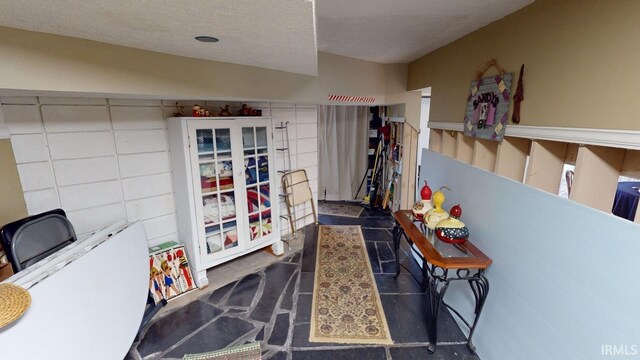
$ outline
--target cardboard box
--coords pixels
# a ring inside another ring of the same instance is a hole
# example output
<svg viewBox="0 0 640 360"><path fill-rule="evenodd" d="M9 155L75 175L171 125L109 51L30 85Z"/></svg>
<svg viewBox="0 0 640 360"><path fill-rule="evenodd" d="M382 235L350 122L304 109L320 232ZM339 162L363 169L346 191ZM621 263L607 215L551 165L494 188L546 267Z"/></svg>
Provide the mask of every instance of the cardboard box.
<svg viewBox="0 0 640 360"><path fill-rule="evenodd" d="M8 278L14 274L11 265L8 263L3 263L5 264L0 264L0 282L3 281Z"/></svg>

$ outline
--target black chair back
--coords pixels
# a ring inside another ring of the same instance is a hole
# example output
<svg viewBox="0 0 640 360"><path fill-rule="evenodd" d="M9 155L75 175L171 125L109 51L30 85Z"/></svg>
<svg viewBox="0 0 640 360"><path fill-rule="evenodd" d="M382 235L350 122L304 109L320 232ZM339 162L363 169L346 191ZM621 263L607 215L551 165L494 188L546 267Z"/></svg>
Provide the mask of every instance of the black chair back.
<svg viewBox="0 0 640 360"><path fill-rule="evenodd" d="M76 240L76 235L72 225L66 217L66 213L61 209L57 209L35 215L7 224L0 229L0 240L4 249L8 259L12 266L15 273L25 269L33 264L67 246Z"/></svg>

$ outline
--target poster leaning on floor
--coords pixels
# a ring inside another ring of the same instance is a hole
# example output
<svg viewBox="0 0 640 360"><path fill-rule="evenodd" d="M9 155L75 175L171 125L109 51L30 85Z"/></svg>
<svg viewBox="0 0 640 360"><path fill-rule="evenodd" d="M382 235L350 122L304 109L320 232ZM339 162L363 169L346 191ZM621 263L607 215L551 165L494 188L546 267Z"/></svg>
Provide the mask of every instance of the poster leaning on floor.
<svg viewBox="0 0 640 360"><path fill-rule="evenodd" d="M171 300L196 288L191 271L184 245L179 244L175 242L168 242L149 248L150 255L149 260L150 269L149 282L149 291L155 302L157 303L163 299Z"/></svg>

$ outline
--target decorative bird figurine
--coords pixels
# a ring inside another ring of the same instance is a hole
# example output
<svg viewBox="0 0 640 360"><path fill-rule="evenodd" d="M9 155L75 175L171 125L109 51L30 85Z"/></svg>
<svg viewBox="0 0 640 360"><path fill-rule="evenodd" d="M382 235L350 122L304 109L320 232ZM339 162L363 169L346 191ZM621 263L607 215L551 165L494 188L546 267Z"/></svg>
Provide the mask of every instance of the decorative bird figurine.
<svg viewBox="0 0 640 360"><path fill-rule="evenodd" d="M445 200L445 196L442 190L444 189L451 190L444 186L437 191L432 196L434 207L427 212L424 217L424 222L428 229L434 230L438 222L442 220L447 219L449 215L446 210L442 209L442 205Z"/></svg>
<svg viewBox="0 0 640 360"><path fill-rule="evenodd" d="M224 117L225 116L231 116L231 113L229 109L229 105L228 104L223 108L224 107L220 107L221 111L219 112L218 116Z"/></svg>
<svg viewBox="0 0 640 360"><path fill-rule="evenodd" d="M435 231L436 236L441 240L448 243L455 243L457 244L465 242L469 236L469 231L465 224L460 219L462 211L459 204L452 207L450 211L450 215L448 219L441 220L436 226Z"/></svg>
<svg viewBox="0 0 640 360"><path fill-rule="evenodd" d="M424 184L421 190L420 195L421 193L421 200L416 202L413 206L412 210L413 216L414 214L415 219L422 221L425 214L426 213L433 208L432 191L428 185L425 179Z"/></svg>

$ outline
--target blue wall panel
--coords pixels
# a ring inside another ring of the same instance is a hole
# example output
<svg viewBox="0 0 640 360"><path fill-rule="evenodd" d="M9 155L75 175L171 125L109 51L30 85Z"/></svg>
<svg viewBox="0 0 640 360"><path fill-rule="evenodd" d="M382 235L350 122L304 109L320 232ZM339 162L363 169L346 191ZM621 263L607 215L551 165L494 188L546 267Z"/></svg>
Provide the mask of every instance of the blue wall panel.
<svg viewBox="0 0 640 360"><path fill-rule="evenodd" d="M640 226L614 216L463 163L425 149L422 156L420 183L426 178L434 191L444 184L453 190L446 193L445 210L460 202L463 210L462 219L470 229L472 241L494 261L487 273L490 284L489 296L474 338L480 356L484 359L600 359L603 345L627 345L627 352L633 352L632 346L640 346ZM468 316L472 314L473 298L466 284L457 284L450 288L445 300Z"/></svg>

